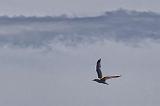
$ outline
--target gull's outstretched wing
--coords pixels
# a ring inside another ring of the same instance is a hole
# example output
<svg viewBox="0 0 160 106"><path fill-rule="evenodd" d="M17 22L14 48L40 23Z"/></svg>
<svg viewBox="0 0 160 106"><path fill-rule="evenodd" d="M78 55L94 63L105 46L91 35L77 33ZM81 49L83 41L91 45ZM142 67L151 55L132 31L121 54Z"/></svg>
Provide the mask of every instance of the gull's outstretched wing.
<svg viewBox="0 0 160 106"><path fill-rule="evenodd" d="M101 60L100 58L97 62L96 69L98 76L98 78L102 78L101 66L101 62L100 64Z"/></svg>

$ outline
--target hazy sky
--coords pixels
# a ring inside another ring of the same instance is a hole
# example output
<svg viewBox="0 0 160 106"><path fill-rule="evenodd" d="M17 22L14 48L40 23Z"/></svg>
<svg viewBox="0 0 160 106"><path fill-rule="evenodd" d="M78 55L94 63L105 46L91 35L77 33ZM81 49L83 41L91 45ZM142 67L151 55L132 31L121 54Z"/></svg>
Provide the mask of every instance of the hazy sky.
<svg viewBox="0 0 160 106"><path fill-rule="evenodd" d="M144 11L151 11L160 12L160 6L159 8L160 2L159 0L0 0L0 15L58 15L63 14L84 16L89 15L98 15L103 13L104 11L113 10L120 8L135 10Z"/></svg>
<svg viewBox="0 0 160 106"><path fill-rule="evenodd" d="M121 43L111 42L104 43L98 43L90 45L86 45L81 47L65 48L62 46L57 46L57 50L49 51L45 51L37 49L25 48L1 48L0 57L0 82L1 86L0 91L0 105L5 106L54 106L52 105L61 106L96 106L100 105L119 106L154 106L159 106L160 102L159 100L160 96L159 72L160 60L159 53L160 55L160 46L157 44L152 42L148 43L151 46L145 45L142 47L138 48L127 46ZM92 81L97 75L95 70L96 60L101 57L102 59L102 69L104 75L122 75L122 78L110 80L106 81L111 85L105 85Z"/></svg>
<svg viewBox="0 0 160 106"><path fill-rule="evenodd" d="M72 18L74 19L62 18L58 19L54 18L51 19L47 17L43 18L28 18L24 17L18 18L0 18L0 106L100 106L98 105L109 106L160 106L160 82L159 84L160 76L160 42L160 20L159 15L150 13L134 12L128 13L130 12L122 11L115 11L109 14L97 17L83 18ZM119 8L123 8L137 10L150 10L160 12L160 8L159 7L160 1L156 0L53 0L0 0L0 15L15 15L58 15L62 14L77 15L98 15L107 10L111 10ZM104 75L122 75L122 77L117 79L108 80L109 85L104 85L93 81L97 76L95 69L96 61L100 58L102 58L102 71Z"/></svg>
<svg viewBox="0 0 160 106"><path fill-rule="evenodd" d="M29 18L24 17L18 18L0 18L0 106L97 106L101 105L106 106L159 106L160 104L159 97L160 99L160 82L159 84L160 76L160 42L160 20L159 15L149 13L133 12L129 13L124 11L117 11L105 16L100 17L64 19L60 18L60 20L48 20L48 18ZM100 84L93 81L97 76L95 68L96 62L99 58L102 58L102 71L104 75L122 75L122 77L117 79L108 80L109 85Z"/></svg>

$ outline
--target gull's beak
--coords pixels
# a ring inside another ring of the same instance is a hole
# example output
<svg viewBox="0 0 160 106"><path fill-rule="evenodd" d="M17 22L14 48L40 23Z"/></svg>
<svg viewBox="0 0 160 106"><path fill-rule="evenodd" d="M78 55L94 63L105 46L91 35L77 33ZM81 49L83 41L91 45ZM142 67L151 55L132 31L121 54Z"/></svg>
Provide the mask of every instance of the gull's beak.
<svg viewBox="0 0 160 106"><path fill-rule="evenodd" d="M95 81L95 79L91 80L94 81Z"/></svg>

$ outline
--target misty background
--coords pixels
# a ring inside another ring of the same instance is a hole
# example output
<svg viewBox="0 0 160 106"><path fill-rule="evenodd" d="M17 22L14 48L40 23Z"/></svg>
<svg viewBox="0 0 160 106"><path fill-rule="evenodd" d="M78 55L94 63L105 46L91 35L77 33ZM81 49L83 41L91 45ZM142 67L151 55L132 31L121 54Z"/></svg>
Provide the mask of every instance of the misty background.
<svg viewBox="0 0 160 106"><path fill-rule="evenodd" d="M20 16L15 17L3 16L0 17L0 45L3 46L8 46L29 47L33 47L37 48L47 46L52 46L57 43L69 44L74 46L78 44L78 45L86 43L90 44L94 43L98 41L102 42L106 40L112 40L117 42L130 43L137 43L148 40L153 40L157 42L158 42L160 38L159 33L160 33L159 29L160 25L160 15L156 13L152 12L146 12L128 11L123 9L119 9L119 10L109 12L105 12L103 15L92 17L68 17L65 15L63 15L55 17L48 16L44 17L38 17L34 16L30 17Z"/></svg>
<svg viewBox="0 0 160 106"><path fill-rule="evenodd" d="M64 106L95 106L99 105L120 106L128 105L133 106L159 106L160 91L159 76L160 56L159 58L160 50L160 46L159 42L160 38L160 14L153 12L142 12L120 9L114 11L106 12L97 16L69 17L66 15L51 17L53 16L29 16L31 17L23 16L1 16L0 19L0 92L0 105L5 106ZM107 81L110 85L105 85L94 82L92 80L97 77L95 69L96 61L100 58L102 58L102 71L104 75L122 75L122 78Z"/></svg>

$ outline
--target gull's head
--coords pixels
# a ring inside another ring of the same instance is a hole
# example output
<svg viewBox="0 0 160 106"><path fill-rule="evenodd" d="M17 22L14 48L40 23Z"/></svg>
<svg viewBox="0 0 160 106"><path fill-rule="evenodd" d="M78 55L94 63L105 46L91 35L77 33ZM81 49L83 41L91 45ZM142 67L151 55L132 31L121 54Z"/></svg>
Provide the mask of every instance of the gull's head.
<svg viewBox="0 0 160 106"><path fill-rule="evenodd" d="M98 82L100 80L98 79L94 79L91 81L94 81Z"/></svg>

